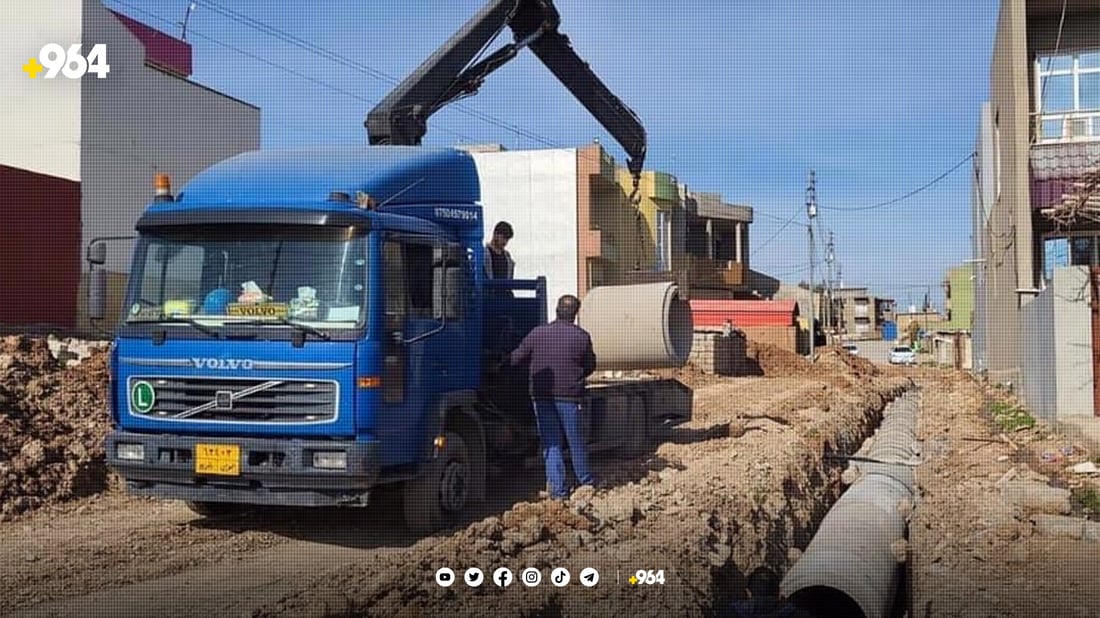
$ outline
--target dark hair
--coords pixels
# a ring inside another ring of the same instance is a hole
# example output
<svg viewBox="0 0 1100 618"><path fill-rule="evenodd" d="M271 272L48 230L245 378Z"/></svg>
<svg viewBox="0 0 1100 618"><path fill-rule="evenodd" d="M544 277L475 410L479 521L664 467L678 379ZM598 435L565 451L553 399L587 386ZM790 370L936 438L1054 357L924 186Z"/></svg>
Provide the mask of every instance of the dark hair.
<svg viewBox="0 0 1100 618"><path fill-rule="evenodd" d="M573 321L576 317L579 311L581 303L577 297L572 295L564 295L559 298L556 309L556 315L559 320Z"/></svg>
<svg viewBox="0 0 1100 618"><path fill-rule="evenodd" d="M512 227L507 221L500 221L495 226L493 231L494 235L499 234L509 240L513 238L514 232Z"/></svg>

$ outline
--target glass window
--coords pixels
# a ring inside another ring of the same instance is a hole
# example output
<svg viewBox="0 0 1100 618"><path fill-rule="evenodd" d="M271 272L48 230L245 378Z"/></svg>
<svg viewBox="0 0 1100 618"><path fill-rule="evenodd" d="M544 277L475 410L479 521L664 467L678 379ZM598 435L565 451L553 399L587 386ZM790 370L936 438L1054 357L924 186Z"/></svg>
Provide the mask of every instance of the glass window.
<svg viewBox="0 0 1100 618"><path fill-rule="evenodd" d="M1060 119L1046 119L1042 121L1042 136L1046 139L1057 139L1063 137L1063 121Z"/></svg>
<svg viewBox="0 0 1100 618"><path fill-rule="evenodd" d="M1042 81L1042 97L1041 110L1045 113L1054 113L1071 111L1075 110L1074 99L1074 87L1072 74L1044 77Z"/></svg>
<svg viewBox="0 0 1100 618"><path fill-rule="evenodd" d="M1072 55L1061 55L1057 56L1040 56L1039 59L1040 70L1045 73L1054 71L1071 70L1073 65L1073 59Z"/></svg>
<svg viewBox="0 0 1100 618"><path fill-rule="evenodd" d="M212 319L215 326L223 322L286 318L322 323L329 328L355 328L365 316L367 272L366 238L347 228L326 228L287 226L227 226L193 226L185 229L143 234L139 243L133 274L136 284L128 304L128 322L155 322L167 316L187 316Z"/></svg>
<svg viewBox="0 0 1100 618"><path fill-rule="evenodd" d="M1100 110L1100 71L1093 73L1084 73L1079 76L1079 86L1080 110Z"/></svg>
<svg viewBox="0 0 1100 618"><path fill-rule="evenodd" d="M1072 265L1093 265L1093 249L1094 241L1093 237L1087 236L1077 236L1070 239L1070 259Z"/></svg>
<svg viewBox="0 0 1100 618"><path fill-rule="evenodd" d="M1100 69L1100 51L1096 51L1092 52L1088 52L1079 54L1078 59L1078 65L1079 69Z"/></svg>

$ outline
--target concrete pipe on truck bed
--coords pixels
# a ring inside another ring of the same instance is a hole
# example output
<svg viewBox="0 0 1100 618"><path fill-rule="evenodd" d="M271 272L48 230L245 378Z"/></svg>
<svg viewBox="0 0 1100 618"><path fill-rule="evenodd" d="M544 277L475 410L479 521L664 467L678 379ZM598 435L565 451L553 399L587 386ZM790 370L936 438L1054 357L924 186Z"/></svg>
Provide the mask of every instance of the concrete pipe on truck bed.
<svg viewBox="0 0 1100 618"><path fill-rule="evenodd" d="M680 297L676 284L671 282L596 287L588 292L581 306L578 322L592 337L598 370L626 370L682 367L690 355L693 339L693 326L689 303Z"/></svg>

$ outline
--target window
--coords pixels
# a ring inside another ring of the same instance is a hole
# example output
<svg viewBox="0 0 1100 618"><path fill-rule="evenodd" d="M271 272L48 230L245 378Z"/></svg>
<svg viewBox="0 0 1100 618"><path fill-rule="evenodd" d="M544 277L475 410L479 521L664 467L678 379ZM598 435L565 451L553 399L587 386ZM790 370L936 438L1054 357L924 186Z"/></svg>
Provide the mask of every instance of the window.
<svg viewBox="0 0 1100 618"><path fill-rule="evenodd" d="M127 301L127 323L154 323L166 316L189 316L204 320L216 328L228 326L223 322L240 322L243 318L266 319L285 317L319 324L327 328L356 329L365 317L367 271L366 238L352 229L253 225L203 225L142 233L135 256L132 295Z"/></svg>
<svg viewBox="0 0 1100 618"><path fill-rule="evenodd" d="M1100 51L1093 50L1056 55L1039 55L1036 60L1035 108L1038 114L1038 129L1040 139L1046 141L1061 140L1086 137L1100 137Z"/></svg>
<svg viewBox="0 0 1100 618"><path fill-rule="evenodd" d="M385 267L385 296L386 314L391 315L406 315L410 318L418 319L433 318L432 270L433 247L429 244L389 240L384 243L383 252Z"/></svg>

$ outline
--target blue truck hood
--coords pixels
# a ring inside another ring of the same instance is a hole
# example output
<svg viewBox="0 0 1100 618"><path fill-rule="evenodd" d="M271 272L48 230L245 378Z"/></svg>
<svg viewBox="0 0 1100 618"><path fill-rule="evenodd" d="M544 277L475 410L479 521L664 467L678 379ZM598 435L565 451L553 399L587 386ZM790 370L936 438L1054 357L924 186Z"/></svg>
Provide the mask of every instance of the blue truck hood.
<svg viewBox="0 0 1100 618"><path fill-rule="evenodd" d="M308 341L302 348L294 348L289 341L170 340L155 346L149 338L122 338L117 341L118 366L115 383L119 427L131 431L197 435L306 437L310 436L349 437L355 436L355 342Z"/></svg>

